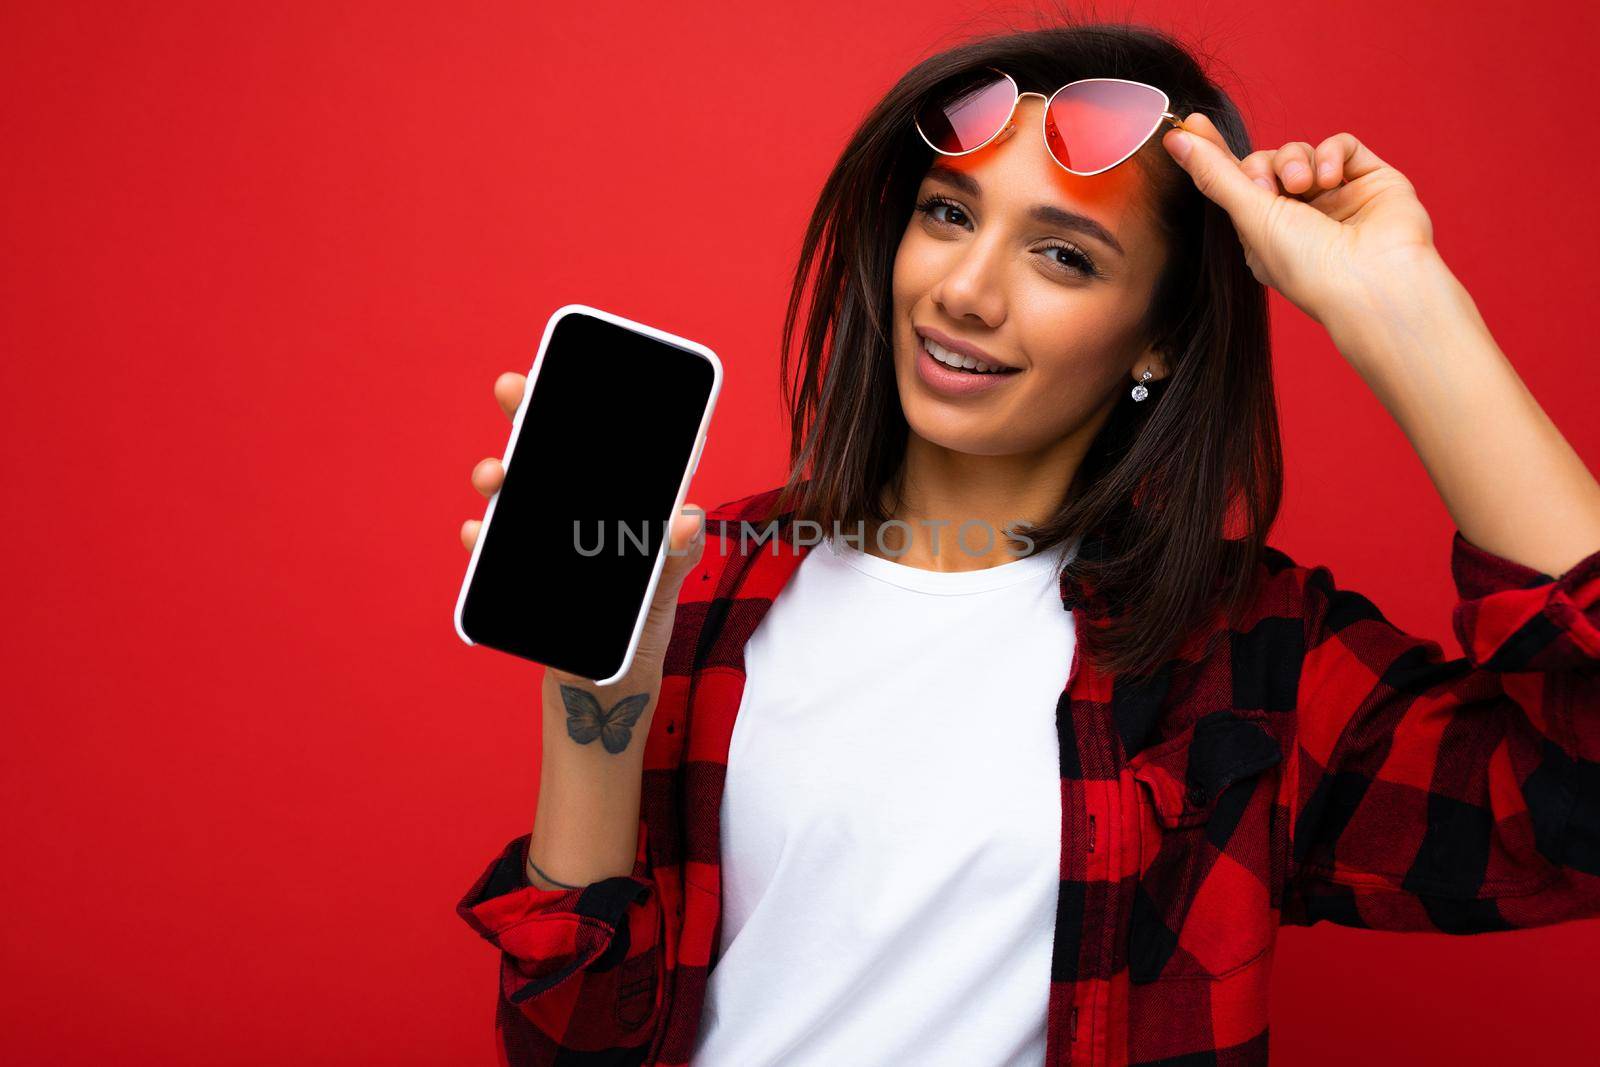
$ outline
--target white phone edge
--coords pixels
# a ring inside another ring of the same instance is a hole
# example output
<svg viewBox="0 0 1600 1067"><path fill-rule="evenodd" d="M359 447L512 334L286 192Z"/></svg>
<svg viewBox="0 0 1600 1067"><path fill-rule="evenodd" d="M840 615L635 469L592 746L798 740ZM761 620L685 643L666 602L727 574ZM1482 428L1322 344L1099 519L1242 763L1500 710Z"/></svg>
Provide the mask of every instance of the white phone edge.
<svg viewBox="0 0 1600 1067"><path fill-rule="evenodd" d="M568 314L586 314L698 354L712 366L713 380L692 453L681 480L668 520L676 516L684 503L690 482L698 466L723 378L723 368L719 357L705 345L617 314L579 303L568 303L554 311L547 323L520 402L502 458L502 467L508 467L546 350L557 323ZM630 670L663 569L670 540L663 537L621 667L610 677L593 681L596 686L612 685L621 680ZM468 645L477 644L466 633L462 621L464 606L499 495L498 491L489 498L453 614L457 636Z"/></svg>

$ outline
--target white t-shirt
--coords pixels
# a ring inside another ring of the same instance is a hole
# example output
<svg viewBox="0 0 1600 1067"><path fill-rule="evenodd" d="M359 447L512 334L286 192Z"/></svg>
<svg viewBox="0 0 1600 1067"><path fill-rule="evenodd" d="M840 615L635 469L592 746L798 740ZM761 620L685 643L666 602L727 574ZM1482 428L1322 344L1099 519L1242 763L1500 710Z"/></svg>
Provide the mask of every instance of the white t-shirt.
<svg viewBox="0 0 1600 1067"><path fill-rule="evenodd" d="M722 933L720 957L710 977L693 1067L900 1067L1033 1067L1043 1063L1060 856L1061 802L1056 707L1070 670L1076 631L1059 593L1060 551L1048 551L976 571L936 572L912 567L829 540L812 548L745 646L747 678L734 728L721 810Z"/></svg>

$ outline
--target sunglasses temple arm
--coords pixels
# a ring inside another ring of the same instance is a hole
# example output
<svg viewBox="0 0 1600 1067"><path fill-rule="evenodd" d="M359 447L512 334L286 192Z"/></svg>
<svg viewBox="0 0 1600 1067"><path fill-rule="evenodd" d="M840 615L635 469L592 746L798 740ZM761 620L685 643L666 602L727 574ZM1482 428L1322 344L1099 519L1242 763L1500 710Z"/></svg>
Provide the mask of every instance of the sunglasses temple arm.
<svg viewBox="0 0 1600 1067"><path fill-rule="evenodd" d="M1184 130L1191 133L1178 116L1170 112L1163 112L1162 117L1173 127Z"/></svg>

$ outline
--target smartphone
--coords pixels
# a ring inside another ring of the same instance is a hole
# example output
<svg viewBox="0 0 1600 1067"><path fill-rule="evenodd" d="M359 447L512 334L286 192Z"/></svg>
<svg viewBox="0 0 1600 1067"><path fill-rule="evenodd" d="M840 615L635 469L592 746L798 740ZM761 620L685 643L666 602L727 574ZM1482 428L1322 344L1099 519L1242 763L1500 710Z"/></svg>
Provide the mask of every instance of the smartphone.
<svg viewBox="0 0 1600 1067"><path fill-rule="evenodd" d="M546 325L503 456L504 482L489 501L455 607L455 629L465 643L489 647L607 685L622 679L631 665L667 555L669 524L682 505L705 441L722 378L721 360L705 345L582 303L557 308Z"/></svg>

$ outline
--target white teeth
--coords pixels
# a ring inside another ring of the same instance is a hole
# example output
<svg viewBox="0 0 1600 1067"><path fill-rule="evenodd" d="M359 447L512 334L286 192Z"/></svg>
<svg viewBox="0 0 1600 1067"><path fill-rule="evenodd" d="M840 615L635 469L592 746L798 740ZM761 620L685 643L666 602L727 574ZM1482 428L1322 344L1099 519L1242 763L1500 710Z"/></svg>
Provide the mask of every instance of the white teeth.
<svg viewBox="0 0 1600 1067"><path fill-rule="evenodd" d="M970 356L961 356L946 349L929 339L924 337L922 341L930 355L940 362L953 367L983 373L992 373L1001 372L1004 368L987 364Z"/></svg>

